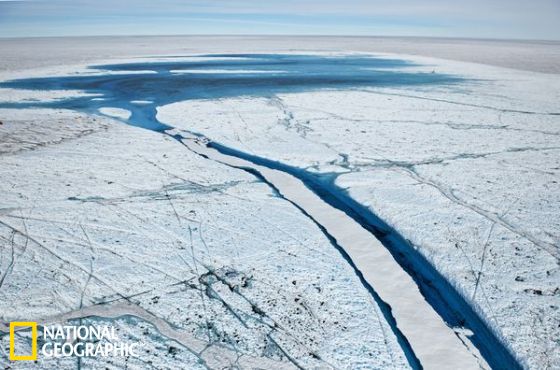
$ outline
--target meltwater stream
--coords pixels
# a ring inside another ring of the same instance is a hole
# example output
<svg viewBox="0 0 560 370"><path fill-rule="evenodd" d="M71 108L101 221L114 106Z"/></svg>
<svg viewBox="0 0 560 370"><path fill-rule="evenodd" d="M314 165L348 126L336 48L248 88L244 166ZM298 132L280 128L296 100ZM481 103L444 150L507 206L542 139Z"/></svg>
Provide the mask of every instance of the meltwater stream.
<svg viewBox="0 0 560 370"><path fill-rule="evenodd" d="M323 89L349 89L358 87L454 85L462 82L462 78L444 74L407 71L413 64L401 60L360 56L338 56L255 54L229 54L182 57L165 61L116 64L91 67L93 73L68 76L21 79L0 83L0 87L40 90L77 90L87 92L88 96L80 96L54 101L27 101L11 103L0 103L0 107L9 108L40 107L70 109L98 115L101 108L121 108L131 112L130 118L120 118L128 124L171 135L197 153L229 165L252 170L261 175L304 212L309 214L335 243L340 242L344 255L371 289L383 292L383 287L377 286L367 279L365 268L352 258L358 256L352 244L356 239L338 240L335 231L328 228L329 219L319 221L305 205L294 200L298 194L288 195L300 182L310 190L310 196L318 197L327 208L318 208L328 213L339 212L337 217L346 217L357 234L368 232L359 240L382 241L381 249L391 253L390 259L399 261L398 269L414 281L433 311L450 327L465 326L474 332L473 341L488 364L494 368L516 368L520 366L504 344L452 286L401 236L368 210L358 204L325 178L298 168L247 154L210 141L207 146L198 145L169 126L156 120L157 107L189 99L215 99L240 96L272 96L280 93L305 92ZM386 318L391 325L412 367L417 368L438 362L424 357L423 344L415 343L411 338L421 338L422 323L414 324L419 328L408 331L406 320L399 321L402 307L395 307L392 300L385 311ZM374 291L375 300L386 299ZM449 353L447 358L437 360L452 360L453 354ZM202 136L191 132L191 136Z"/></svg>

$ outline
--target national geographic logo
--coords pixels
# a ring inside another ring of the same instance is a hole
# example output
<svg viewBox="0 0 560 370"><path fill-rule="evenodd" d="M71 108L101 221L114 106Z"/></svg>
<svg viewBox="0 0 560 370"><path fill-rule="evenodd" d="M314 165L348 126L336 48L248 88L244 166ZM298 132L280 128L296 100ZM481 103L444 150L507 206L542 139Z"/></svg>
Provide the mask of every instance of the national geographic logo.
<svg viewBox="0 0 560 370"><path fill-rule="evenodd" d="M136 351L139 343L122 342L116 333L115 328L111 326L89 326L83 325L77 326L67 325L43 326L39 333L37 322L11 322L9 329L9 360L14 361L32 361L37 360L39 355L43 358L82 357L119 357L137 356ZM21 353L17 348L16 331L31 329L31 346L30 353ZM41 341L41 347L38 349L39 337Z"/></svg>
<svg viewBox="0 0 560 370"><path fill-rule="evenodd" d="M9 330L9 337L10 343L9 356L10 360L14 361L29 360L37 360L37 322L11 322ZM17 355L15 345L15 332L17 327L30 327L32 335L31 344L31 354L25 355Z"/></svg>

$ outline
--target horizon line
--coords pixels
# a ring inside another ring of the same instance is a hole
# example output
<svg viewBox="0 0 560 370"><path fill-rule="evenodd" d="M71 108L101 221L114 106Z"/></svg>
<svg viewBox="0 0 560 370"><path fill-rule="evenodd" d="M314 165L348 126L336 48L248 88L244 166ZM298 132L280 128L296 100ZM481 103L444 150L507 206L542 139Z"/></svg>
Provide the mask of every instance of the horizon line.
<svg viewBox="0 0 560 370"><path fill-rule="evenodd" d="M102 34L82 35L55 35L43 36L37 35L7 36L9 37L0 36L0 40L43 39L51 39L70 38L74 39L81 38L114 38L137 37L148 37L152 38L159 37L224 37L228 38L245 37L267 37L280 38L284 37L309 38L398 38L421 39L465 40L480 41L499 41L522 42L545 42L560 43L560 38L556 39L509 38L476 37L460 36L427 36L405 35L369 35L313 34L217 34L118 34L106 35Z"/></svg>

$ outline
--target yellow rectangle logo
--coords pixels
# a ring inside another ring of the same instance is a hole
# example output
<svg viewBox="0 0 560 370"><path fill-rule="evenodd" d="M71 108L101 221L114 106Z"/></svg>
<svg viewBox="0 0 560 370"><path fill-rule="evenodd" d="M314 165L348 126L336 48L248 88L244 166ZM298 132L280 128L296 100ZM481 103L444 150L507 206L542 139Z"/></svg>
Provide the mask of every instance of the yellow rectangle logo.
<svg viewBox="0 0 560 370"><path fill-rule="evenodd" d="M10 352L9 356L11 361L33 360L37 360L37 336L38 338L37 329L37 322L10 322ZM31 347L31 355L16 355L15 350L15 327L30 327L32 336Z"/></svg>

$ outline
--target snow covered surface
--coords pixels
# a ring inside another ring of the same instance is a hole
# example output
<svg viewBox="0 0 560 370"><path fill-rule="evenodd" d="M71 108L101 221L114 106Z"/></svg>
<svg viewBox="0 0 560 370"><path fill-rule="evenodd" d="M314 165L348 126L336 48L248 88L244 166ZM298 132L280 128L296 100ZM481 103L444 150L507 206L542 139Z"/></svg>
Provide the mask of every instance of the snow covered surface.
<svg viewBox="0 0 560 370"><path fill-rule="evenodd" d="M174 140L156 133L110 121L67 112L25 110L27 117L33 117L34 129L52 133L66 131L68 121L88 123L66 140L44 140L31 150L24 141L0 157L3 196L0 220L2 243L2 280L0 310L4 322L22 319L50 322L70 312L78 312L73 317L89 316L88 308L106 302L107 312L94 312L102 321L127 315L133 318L116 319L115 325L144 344L145 354L128 362L130 368L143 368L149 363L158 368L195 368L210 363L214 368L249 361L270 367L294 367L283 353L305 367L406 366L406 361L391 331L373 300L350 267L316 226L295 207L275 195L268 186L243 171L229 168L192 154ZM21 111L2 110L2 132L7 134L18 128ZM183 340L178 344L165 335L154 317L172 327ZM75 360L43 363L50 368L75 368ZM121 302L133 303L133 308L111 307ZM6 350L8 335L2 335L2 351ZM23 131L16 131L21 141L27 137ZM100 358L94 367L108 366ZM3 366L9 365L4 354L0 360Z"/></svg>
<svg viewBox="0 0 560 370"><path fill-rule="evenodd" d="M160 107L158 117L162 122L194 131L230 147L320 173L338 173L335 183L397 230L414 245L467 297L526 364L533 368L558 366L560 359L559 335L560 273L558 267L560 232L560 105L560 77L451 62L430 61L431 67L441 71L459 73L473 81L451 88L366 89L295 94L279 94L270 98L247 98L188 101Z"/></svg>
<svg viewBox="0 0 560 370"><path fill-rule="evenodd" d="M440 58L548 73L560 73L560 41L466 39L407 37L384 37L258 36L233 36L143 36L139 37L121 36L56 38L0 39L0 70L12 70L80 63L119 58L157 57L207 53L249 53L294 52L304 53L315 52L365 52L403 54Z"/></svg>
<svg viewBox="0 0 560 370"><path fill-rule="evenodd" d="M268 366L406 368L409 364L385 316L349 265L322 232L310 219L251 174L198 157L169 137L99 117L57 109L1 109L0 170L2 174L0 220L2 242L0 318L5 322L15 319L62 320L94 315L96 320L109 320L130 336L141 339L151 351L127 365L165 367L238 364L247 368L266 359ZM473 306L526 366L536 369L560 367L559 330L560 150L560 76L420 57L386 56L419 62L408 71L447 73L465 78L464 82L450 86L368 87L275 94L264 97L248 96L190 100L158 107L158 120L181 130L196 132L228 147L324 175L336 174L333 182L412 243ZM73 74L103 75L108 72L87 70L82 66L61 66L40 70L2 73L2 79ZM2 88L1 102L64 99L65 91L25 91ZM122 107L100 112L126 121ZM153 98L131 100L131 104L150 105ZM90 93L73 91L67 95L90 99ZM61 368L75 367L75 362L59 362ZM121 305L124 296L130 297L132 306ZM2 336L4 351L8 336Z"/></svg>

